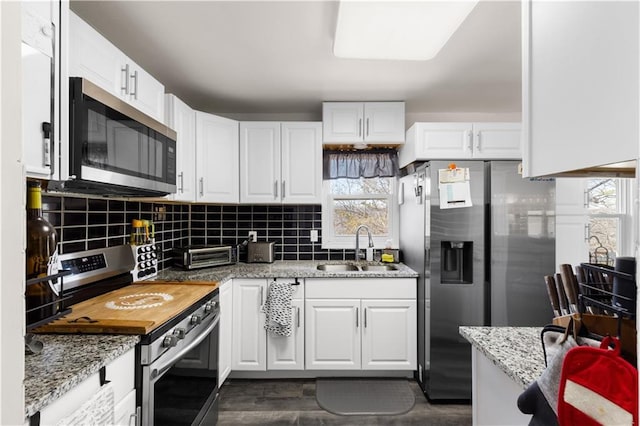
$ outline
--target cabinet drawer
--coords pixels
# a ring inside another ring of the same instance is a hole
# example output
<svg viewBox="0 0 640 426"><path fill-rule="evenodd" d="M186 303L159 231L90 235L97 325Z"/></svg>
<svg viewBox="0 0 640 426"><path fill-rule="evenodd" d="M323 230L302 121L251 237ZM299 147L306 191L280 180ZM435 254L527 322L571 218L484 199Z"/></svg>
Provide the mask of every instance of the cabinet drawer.
<svg viewBox="0 0 640 426"><path fill-rule="evenodd" d="M416 280L412 278L377 278L373 279L369 278L347 278L343 279L331 278L307 278L305 281L305 297L308 298L374 299L411 299L416 297Z"/></svg>
<svg viewBox="0 0 640 426"><path fill-rule="evenodd" d="M127 426L131 424L136 424L132 421L131 416L136 414L136 389L132 390L120 401L116 399L116 403L114 413L115 425L120 426Z"/></svg>
<svg viewBox="0 0 640 426"><path fill-rule="evenodd" d="M116 404L126 396L134 387L135 355L135 349L133 348L106 366L106 380L110 381L113 387L114 395L114 400Z"/></svg>

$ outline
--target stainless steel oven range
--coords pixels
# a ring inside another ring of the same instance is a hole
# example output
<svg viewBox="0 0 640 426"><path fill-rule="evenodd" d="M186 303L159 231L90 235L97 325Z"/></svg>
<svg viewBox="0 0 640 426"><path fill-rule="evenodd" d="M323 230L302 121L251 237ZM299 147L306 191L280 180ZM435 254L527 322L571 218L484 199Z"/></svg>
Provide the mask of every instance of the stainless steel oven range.
<svg viewBox="0 0 640 426"><path fill-rule="evenodd" d="M70 321L91 315L100 317L87 322L87 333L95 333L96 323L109 321L110 326L103 328L103 332L140 335L141 340L136 349L136 366L135 377L137 396L136 425L214 425L217 420L218 396L218 346L219 298L216 286L200 283L174 283L147 281L132 282L131 271L135 263L131 248L127 245L64 255L60 256L60 268L73 272L65 281L65 296L70 297L71 313L42 327L41 331L64 332ZM78 332L79 322L75 321L68 332Z"/></svg>

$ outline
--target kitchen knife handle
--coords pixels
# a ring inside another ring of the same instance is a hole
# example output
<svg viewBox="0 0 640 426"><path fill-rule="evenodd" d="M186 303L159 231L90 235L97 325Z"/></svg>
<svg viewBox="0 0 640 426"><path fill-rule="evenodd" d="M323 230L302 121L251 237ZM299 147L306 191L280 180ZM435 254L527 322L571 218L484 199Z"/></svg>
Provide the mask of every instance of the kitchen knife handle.
<svg viewBox="0 0 640 426"><path fill-rule="evenodd" d="M579 312L578 307L578 296L577 281L574 275L572 270L572 266L568 264L560 264L560 271L562 278L565 291L569 304L570 312L575 313Z"/></svg>
<svg viewBox="0 0 640 426"><path fill-rule="evenodd" d="M554 278L548 275L543 277L547 288L547 290L554 314L555 317L561 316L561 313L559 303L558 295Z"/></svg>
<svg viewBox="0 0 640 426"><path fill-rule="evenodd" d="M566 315L570 313L569 311L566 294L564 288L563 282L561 274L557 273L556 272L555 277L556 287L558 295L560 309L562 314Z"/></svg>

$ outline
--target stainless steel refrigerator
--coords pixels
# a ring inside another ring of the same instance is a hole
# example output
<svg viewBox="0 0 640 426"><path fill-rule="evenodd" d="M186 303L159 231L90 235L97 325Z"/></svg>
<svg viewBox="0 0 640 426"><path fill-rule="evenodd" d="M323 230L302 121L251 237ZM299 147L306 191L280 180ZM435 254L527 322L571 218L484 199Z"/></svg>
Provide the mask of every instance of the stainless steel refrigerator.
<svg viewBox="0 0 640 426"><path fill-rule="evenodd" d="M468 168L471 207L441 209L439 171L448 168L451 161L431 161L420 165L400 180L400 245L405 263L420 274L418 281L418 368L416 378L430 400L471 400L471 348L469 343L459 335L458 326L541 326L551 321L552 312L542 276L555 272L555 223L554 219L555 183L552 179L523 179L518 172L519 161L454 161L459 169Z"/></svg>

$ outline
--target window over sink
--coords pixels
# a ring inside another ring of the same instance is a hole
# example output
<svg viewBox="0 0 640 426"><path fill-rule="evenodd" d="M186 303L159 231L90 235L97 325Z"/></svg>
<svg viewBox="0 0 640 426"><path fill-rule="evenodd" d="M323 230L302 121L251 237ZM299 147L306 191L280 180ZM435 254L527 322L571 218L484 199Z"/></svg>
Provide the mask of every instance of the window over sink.
<svg viewBox="0 0 640 426"><path fill-rule="evenodd" d="M383 156L379 156L380 151L365 152L338 154L339 158L327 159L329 153L325 152L323 189L322 222L323 235L322 248L355 248L355 233L359 225L366 225L371 232L376 248L383 248L389 239L394 247L398 247L397 167L395 151L385 152ZM366 247L366 236L363 231L360 247Z"/></svg>

